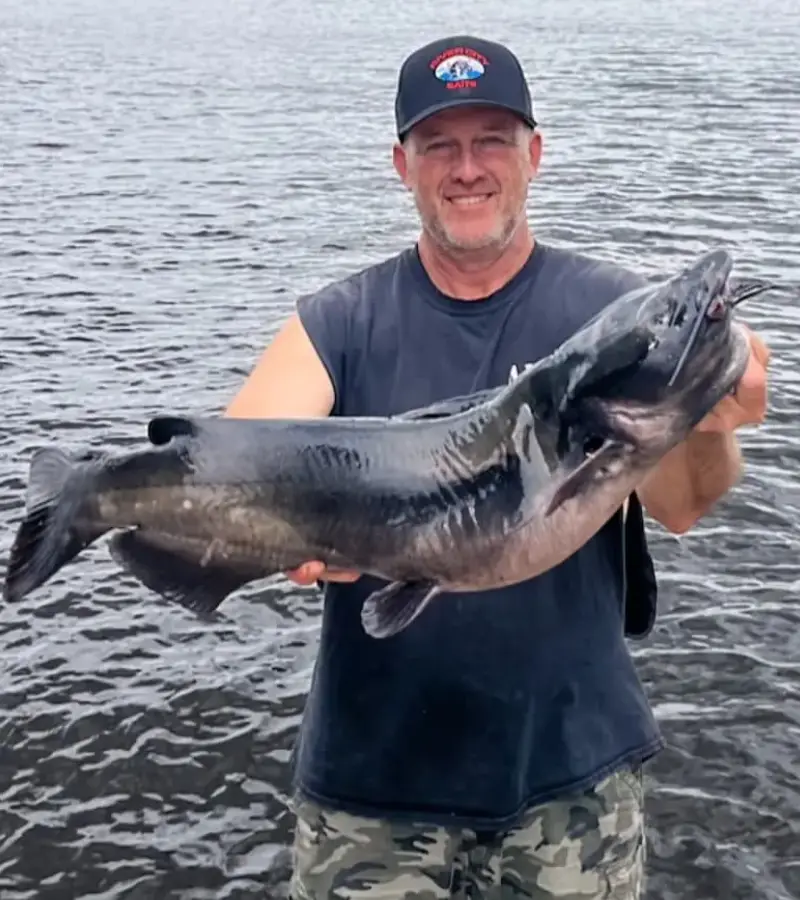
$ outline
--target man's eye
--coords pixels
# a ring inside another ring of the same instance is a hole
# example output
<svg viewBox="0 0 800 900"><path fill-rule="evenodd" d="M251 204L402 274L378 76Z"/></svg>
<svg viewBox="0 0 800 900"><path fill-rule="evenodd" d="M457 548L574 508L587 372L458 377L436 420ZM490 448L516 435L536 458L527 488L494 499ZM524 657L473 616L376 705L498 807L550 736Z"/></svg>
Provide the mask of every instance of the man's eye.
<svg viewBox="0 0 800 900"><path fill-rule="evenodd" d="M491 135L481 139L481 144L492 146L506 146L511 142L506 137L498 135Z"/></svg>

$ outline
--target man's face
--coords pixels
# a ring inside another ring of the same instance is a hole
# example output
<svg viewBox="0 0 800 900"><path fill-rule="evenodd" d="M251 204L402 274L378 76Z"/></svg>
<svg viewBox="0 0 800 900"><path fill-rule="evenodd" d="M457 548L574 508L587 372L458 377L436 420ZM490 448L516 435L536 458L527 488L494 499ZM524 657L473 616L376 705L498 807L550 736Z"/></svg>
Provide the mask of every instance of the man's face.
<svg viewBox="0 0 800 900"><path fill-rule="evenodd" d="M412 192L426 232L446 251L463 253L491 248L501 249L509 242L524 219L528 184L537 173L541 152L541 139L511 113L487 107L471 106L446 110L427 118L412 129L404 144L394 147L394 164L403 182Z"/></svg>

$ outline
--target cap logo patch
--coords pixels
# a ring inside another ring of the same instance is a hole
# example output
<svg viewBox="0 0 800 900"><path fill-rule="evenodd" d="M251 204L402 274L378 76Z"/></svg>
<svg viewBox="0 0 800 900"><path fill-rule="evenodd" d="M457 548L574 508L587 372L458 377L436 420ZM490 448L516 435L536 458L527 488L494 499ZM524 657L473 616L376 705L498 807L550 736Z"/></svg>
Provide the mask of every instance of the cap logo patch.
<svg viewBox="0 0 800 900"><path fill-rule="evenodd" d="M430 63L430 67L436 78L445 83L448 89L468 88L475 87L478 79L483 76L489 61L486 57L470 48L460 47L455 47L438 54Z"/></svg>

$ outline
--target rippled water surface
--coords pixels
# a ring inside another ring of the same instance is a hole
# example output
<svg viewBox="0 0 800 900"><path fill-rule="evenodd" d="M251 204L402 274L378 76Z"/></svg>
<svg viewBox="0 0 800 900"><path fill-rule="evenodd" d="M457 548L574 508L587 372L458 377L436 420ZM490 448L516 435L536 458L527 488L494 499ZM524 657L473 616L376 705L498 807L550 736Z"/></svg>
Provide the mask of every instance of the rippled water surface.
<svg viewBox="0 0 800 900"><path fill-rule="evenodd" d="M69 445L141 441L147 417L162 410L217 411L225 405L298 294L395 251L416 236L414 211L390 168L395 70L406 51L443 31L469 30L510 41L531 73L547 154L529 206L539 236L612 257L648 272L673 270L712 242L733 248L741 272L780 278L794 289L749 303L745 315L767 338L774 352L769 423L743 435L748 474L712 517L680 540L651 529L665 606L656 633L634 650L670 747L649 769L650 899L800 899L800 605L798 448L800 228L800 20L794 0L763 2L517 0L440 5L294 0L119 0L0 0L0 405L0 507L6 519L0 561L4 565L32 449L51 440ZM230 601L228 624L206 627L120 578L101 546L19 608L0 610L0 899L123 900L277 897L285 890L290 819L286 809L287 764L318 640L316 592L291 590L283 580Z"/></svg>

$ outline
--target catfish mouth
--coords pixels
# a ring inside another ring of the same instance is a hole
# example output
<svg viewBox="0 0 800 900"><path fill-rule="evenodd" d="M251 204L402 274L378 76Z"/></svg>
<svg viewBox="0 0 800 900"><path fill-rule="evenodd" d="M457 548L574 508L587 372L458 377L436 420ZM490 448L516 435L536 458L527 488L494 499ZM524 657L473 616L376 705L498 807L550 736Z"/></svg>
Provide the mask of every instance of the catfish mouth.
<svg viewBox="0 0 800 900"><path fill-rule="evenodd" d="M707 254L694 266L688 269L677 278L672 285L671 308L665 325L666 335L673 329L673 336L682 347L666 384L668 388L674 387L685 368L703 344L728 332L733 311L739 304L774 287L771 283L758 279L739 279L734 283L731 278L733 263L732 257L726 251L716 250Z"/></svg>
<svg viewBox="0 0 800 900"><path fill-rule="evenodd" d="M694 265L649 289L643 300L633 296L628 304L638 307L631 320L626 310L606 326L613 339L606 334L602 365L588 367L566 393L559 408L560 419L558 450L560 456L579 446L576 425L581 432L587 455L595 451L609 433L623 440L637 437L629 429L631 416L622 414L618 420L609 410L635 409L647 418L664 417L666 410L686 403L686 394L713 390L713 384L731 381L739 367L741 336L732 320L734 309L744 301L774 287L771 283L758 279L732 279L733 259L725 250L714 250L702 256Z"/></svg>
<svg viewBox="0 0 800 900"><path fill-rule="evenodd" d="M673 387L701 339L709 333L709 326L724 325L727 321L731 307L728 301L730 295L729 278L733 263L731 256L723 251L712 251L702 262L686 272L679 279L678 289L683 289L682 301L676 302L671 312L667 326L683 331L688 327L688 332L683 339L683 348L667 382L667 388Z"/></svg>

